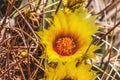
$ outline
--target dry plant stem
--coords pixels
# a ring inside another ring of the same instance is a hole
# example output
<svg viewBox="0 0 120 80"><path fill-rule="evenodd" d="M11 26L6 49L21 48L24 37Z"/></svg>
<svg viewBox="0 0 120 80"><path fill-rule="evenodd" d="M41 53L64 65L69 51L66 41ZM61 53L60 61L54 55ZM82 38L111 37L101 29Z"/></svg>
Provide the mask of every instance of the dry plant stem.
<svg viewBox="0 0 120 80"><path fill-rule="evenodd" d="M110 46L110 50L109 48L107 54L110 54L108 56L108 60L105 65L105 69L104 72L107 72L109 67L109 64L111 56L111 52L114 42L112 40L112 46ZM102 80L106 80L106 79L108 75L104 74L106 75L103 75ZM103 61L102 60L102 62L103 62Z"/></svg>
<svg viewBox="0 0 120 80"><path fill-rule="evenodd" d="M50 10L48 11L43 12L45 13L40 13L40 15L47 14L57 11L55 10Z"/></svg>
<svg viewBox="0 0 120 80"><path fill-rule="evenodd" d="M93 67L104 73L114 80L117 80L112 76L110 75L105 72L103 71L105 70L100 69L100 68L94 65L93 66Z"/></svg>
<svg viewBox="0 0 120 80"><path fill-rule="evenodd" d="M116 1L112 0L112 2L102 10L101 11L97 13L99 15L105 11L106 10L108 10L112 8L110 7L114 7L113 6L118 4L120 1L118 0Z"/></svg>
<svg viewBox="0 0 120 80"><path fill-rule="evenodd" d="M113 75L114 79L117 74L116 71L115 74ZM113 78L112 80L114 80Z"/></svg>
<svg viewBox="0 0 120 80"><path fill-rule="evenodd" d="M113 4L106 9L108 11L109 11L115 6L117 6L120 2L120 0L114 0L110 3Z"/></svg>
<svg viewBox="0 0 120 80"><path fill-rule="evenodd" d="M25 46L27 48L26 40L25 39L23 36L24 35L20 33L17 29L17 27L15 30L15 28L11 26L12 27L7 27L7 26L4 28L9 29L10 29L16 32L17 34L18 32L18 34L22 39ZM9 37L12 39L14 37ZM23 31L23 30L22 29L22 31Z"/></svg>
<svg viewBox="0 0 120 80"><path fill-rule="evenodd" d="M29 37L37 44L38 44L35 39L36 38L34 38L26 32L21 29L17 28L15 29L22 32Z"/></svg>
<svg viewBox="0 0 120 80"><path fill-rule="evenodd" d="M12 47L12 50L13 52L17 50L18 49L22 49L26 50L27 48L24 46L16 46ZM38 44L37 46L31 46L31 48L35 48L33 49L37 48ZM35 53L35 51L34 51L30 53Z"/></svg>
<svg viewBox="0 0 120 80"><path fill-rule="evenodd" d="M113 67L112 66L116 64L113 64L113 65L109 63L109 67L110 65L119 77L120 77L119 71L118 73L117 70ZM110 61L114 60L112 61L117 62L115 61L117 57L118 59L119 54L118 54L110 60ZM102 40L103 42L110 46L111 46L111 44L104 40ZM119 53L120 51L114 47L112 47L113 49ZM100 39L99 35L97 38Z"/></svg>
<svg viewBox="0 0 120 80"><path fill-rule="evenodd" d="M35 57L30 54L29 55L33 60L37 62L37 63L40 67L41 70L45 71L45 69L44 69L42 64L40 64L40 63Z"/></svg>
<svg viewBox="0 0 120 80"><path fill-rule="evenodd" d="M1 46L6 42L14 37L10 37L6 39L1 42L0 45Z"/></svg>
<svg viewBox="0 0 120 80"><path fill-rule="evenodd" d="M46 6L45 9L46 9L59 3L59 1L57 1L53 3Z"/></svg>
<svg viewBox="0 0 120 80"><path fill-rule="evenodd" d="M18 64L19 62L24 61L22 59L18 61L17 61L13 64L0 75L1 78L4 74L5 74L12 68Z"/></svg>
<svg viewBox="0 0 120 80"><path fill-rule="evenodd" d="M23 6L18 9L21 13L28 5L29 5L34 1L32 1L28 3L21 5ZM16 9L10 16L15 15L13 14L17 13Z"/></svg>
<svg viewBox="0 0 120 80"><path fill-rule="evenodd" d="M31 38L30 39L32 39L32 41L34 41L34 43L36 44L36 46L38 46L38 42L30 35L21 29L17 28L17 30L21 31L22 32L26 35ZM21 48L26 48L27 49L27 47L23 47L22 45ZM16 46L16 48L20 48L20 46L19 47ZM15 48L15 47L14 48ZM31 47L32 48L32 47ZM37 47L36 48L37 48Z"/></svg>
<svg viewBox="0 0 120 80"><path fill-rule="evenodd" d="M32 9L33 11L33 5L32 4L34 1L35 0L28 0L29 6L31 11ZM33 2L31 3L29 2Z"/></svg>
<svg viewBox="0 0 120 80"><path fill-rule="evenodd" d="M113 27L104 35L98 40L95 42L93 43L95 44L99 44L101 41L103 39L110 33L117 27L118 27L119 24L120 26L120 22L119 22Z"/></svg>
<svg viewBox="0 0 120 80"><path fill-rule="evenodd" d="M104 42L103 45L105 43L109 46L111 46L111 44L105 40L103 38L102 41ZM99 41L101 38L101 37L94 35L92 36L96 37ZM120 52L116 47L112 47L115 51ZM99 44L99 46L100 46L100 45Z"/></svg>
<svg viewBox="0 0 120 80"><path fill-rule="evenodd" d="M118 12L117 5L115 8L115 16L114 25L115 25L117 20Z"/></svg>
<svg viewBox="0 0 120 80"><path fill-rule="evenodd" d="M45 24L44 25L45 21L44 23L45 17L45 13L44 15L45 9L45 4L43 0L43 2L42 13L43 13L42 16L42 30L44 30L44 26Z"/></svg>
<svg viewBox="0 0 120 80"><path fill-rule="evenodd" d="M37 67L35 71L33 73L31 77L31 79L36 80L34 79L36 76L37 72L39 69L39 67Z"/></svg>
<svg viewBox="0 0 120 80"><path fill-rule="evenodd" d="M3 53L1 50L0 56L3 56L7 53ZM3 59L0 59L0 63L2 60Z"/></svg>
<svg viewBox="0 0 120 80"><path fill-rule="evenodd" d="M10 67L9 63L10 63L9 57L11 53L11 46L8 40L6 45L7 47L6 59L5 70L5 71ZM10 72L8 70L7 75L8 73L8 77L10 77Z"/></svg>
<svg viewBox="0 0 120 80"><path fill-rule="evenodd" d="M87 53L89 50L92 44L92 42L91 42L85 52L83 56L82 55L82 59L79 64L80 64L85 60L87 59L86 54L87 56Z"/></svg>
<svg viewBox="0 0 120 80"><path fill-rule="evenodd" d="M19 62L18 65L18 66L20 70L22 76L24 80L26 80L23 70ZM17 59L14 57L17 57L15 52L13 52L13 56L16 62L17 62ZM17 50L18 52L18 49Z"/></svg>
<svg viewBox="0 0 120 80"><path fill-rule="evenodd" d="M30 75L31 77L30 73L31 75L30 66L30 56L27 57L27 66L28 76L28 80L30 80ZM28 49L28 55L30 54Z"/></svg>
<svg viewBox="0 0 120 80"><path fill-rule="evenodd" d="M26 80L23 70L19 62L18 65L18 66L21 72L23 79Z"/></svg>
<svg viewBox="0 0 120 80"><path fill-rule="evenodd" d="M41 3L41 0L39 0L38 5L36 7L35 12L38 10Z"/></svg>
<svg viewBox="0 0 120 80"><path fill-rule="evenodd" d="M3 41L5 32L6 30L7 29L3 28L0 33L0 43Z"/></svg>
<svg viewBox="0 0 120 80"><path fill-rule="evenodd" d="M6 18L7 20L8 15L12 9L15 2L15 0L11 3L13 4L8 4L7 9L5 15L5 17L2 23L0 29L0 33L1 31L2 30L5 23L6 23Z"/></svg>
<svg viewBox="0 0 120 80"><path fill-rule="evenodd" d="M60 1L57 7L55 14L57 13L62 2L62 0L60 0Z"/></svg>
<svg viewBox="0 0 120 80"><path fill-rule="evenodd" d="M6 35L5 34L6 30L6 26L8 26L8 22L6 25L5 23L3 30L2 28L1 34L0 45L2 45L4 43L8 40L10 40L8 39L12 37L10 37L6 39L5 37ZM4 41L4 39L5 39L5 40Z"/></svg>
<svg viewBox="0 0 120 80"><path fill-rule="evenodd" d="M86 8L89 7L90 3L91 5L92 0L88 0L88 2L86 6L85 5Z"/></svg>
<svg viewBox="0 0 120 80"><path fill-rule="evenodd" d="M23 32L18 31L17 29L13 28L13 30L19 34L22 39L25 46L27 49L27 45L28 46L26 42L27 42L25 39L25 37L23 33ZM20 29L20 24L19 27Z"/></svg>
<svg viewBox="0 0 120 80"><path fill-rule="evenodd" d="M105 67L105 72L107 72L109 67L109 63L111 58L111 52L112 52L112 49L114 45L114 36L112 35L112 39L111 39L111 46L110 46L110 49L108 49L109 51L108 51L108 54L104 58L108 55L108 61L106 62L106 64L105 63L106 67ZM116 18L117 18L117 7L116 7L115 20L114 20L114 26L116 22ZM105 75L103 75L103 78L101 79L106 80L107 79L107 75L105 74ZM116 74L113 77L115 77ZM112 34L112 33L111 34ZM116 72L115 73L116 73Z"/></svg>
<svg viewBox="0 0 120 80"><path fill-rule="evenodd" d="M120 79L120 74L116 68L114 67L114 63L113 66L110 62L109 64L118 76Z"/></svg>
<svg viewBox="0 0 120 80"><path fill-rule="evenodd" d="M38 38L34 31L29 23L21 13L15 6L13 6L17 11L19 14L23 19L30 29L34 35L36 40L38 40Z"/></svg>
<svg viewBox="0 0 120 80"><path fill-rule="evenodd" d="M40 2L40 5L38 2L38 6L35 8L36 9L32 11L34 12L38 11L42 9L43 11L42 7L43 9L43 5L44 5L44 9L47 3L47 1L45 2Z"/></svg>
<svg viewBox="0 0 120 80"><path fill-rule="evenodd" d="M111 52L111 51L113 47L114 43L112 40L111 44L112 45L108 47L110 48L106 49L106 53L104 53L102 59L101 58L101 63L100 67L102 67L103 59L104 61L105 57L109 55L108 60L108 63L111 56ZM109 54L109 53L110 53L110 54Z"/></svg>

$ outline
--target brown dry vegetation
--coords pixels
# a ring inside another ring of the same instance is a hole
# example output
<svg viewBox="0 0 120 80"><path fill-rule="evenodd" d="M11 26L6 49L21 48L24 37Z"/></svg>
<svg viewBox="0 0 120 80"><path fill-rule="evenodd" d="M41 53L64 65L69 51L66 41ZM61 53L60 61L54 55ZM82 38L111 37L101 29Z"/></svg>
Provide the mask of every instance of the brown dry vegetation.
<svg viewBox="0 0 120 80"><path fill-rule="evenodd" d="M50 17L51 13L56 11L63 5L59 2L62 0L0 0L0 80L43 80L45 76L44 73L45 71L43 61L44 63L44 59L40 58L41 54L44 53L44 46L41 42L39 37L38 37L36 33L38 30L42 31L43 29L48 27L48 22L47 24L46 18ZM97 59L94 63L93 69L96 70L99 75L96 80L119 80L120 78L120 15L120 0L86 0L85 4L84 5L89 11L92 15L98 15L97 20L96 18L96 23L101 25L99 30L97 34L93 35L93 36L95 40L94 44L95 44L101 47L101 49L97 51L96 56L97 54Z"/></svg>

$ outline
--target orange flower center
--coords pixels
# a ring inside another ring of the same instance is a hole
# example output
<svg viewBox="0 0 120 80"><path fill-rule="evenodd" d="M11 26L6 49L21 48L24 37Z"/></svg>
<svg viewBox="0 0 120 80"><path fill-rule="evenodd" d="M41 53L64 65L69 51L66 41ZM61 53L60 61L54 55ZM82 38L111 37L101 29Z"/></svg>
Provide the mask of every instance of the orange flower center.
<svg viewBox="0 0 120 80"><path fill-rule="evenodd" d="M61 38L62 37L58 38L59 39L55 40L54 46L54 49L59 55L64 56L68 56L73 55L76 51L76 44L74 40L70 37L63 37Z"/></svg>

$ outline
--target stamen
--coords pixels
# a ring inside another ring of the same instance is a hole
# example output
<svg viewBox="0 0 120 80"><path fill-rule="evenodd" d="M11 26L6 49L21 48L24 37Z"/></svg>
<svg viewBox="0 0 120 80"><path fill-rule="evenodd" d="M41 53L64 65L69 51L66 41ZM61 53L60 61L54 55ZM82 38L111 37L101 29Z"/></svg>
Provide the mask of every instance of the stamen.
<svg viewBox="0 0 120 80"><path fill-rule="evenodd" d="M74 54L75 52L76 44L74 40L70 37L63 37L61 38L57 38L59 39L55 40L54 50L59 54L63 56L69 56Z"/></svg>

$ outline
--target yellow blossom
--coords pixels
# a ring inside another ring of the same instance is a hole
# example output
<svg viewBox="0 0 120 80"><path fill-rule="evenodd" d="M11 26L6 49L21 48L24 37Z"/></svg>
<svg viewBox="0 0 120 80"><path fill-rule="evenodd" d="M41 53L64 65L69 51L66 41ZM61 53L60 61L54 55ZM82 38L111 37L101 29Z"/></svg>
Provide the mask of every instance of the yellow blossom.
<svg viewBox="0 0 120 80"><path fill-rule="evenodd" d="M46 54L48 61L61 61L63 62L75 60L75 59L83 57L86 51L92 40L92 35L96 32L98 28L94 22L95 22L95 17L90 16L85 9L81 9L79 13L79 11L72 12L68 9L66 8L64 11L60 10L55 14L53 15L53 19L52 23L48 29L46 29L42 32L38 32L38 34L41 38L42 42L46 45L46 53L42 55L44 55ZM93 53L98 47L93 45L92 44L89 50L86 55L87 56L91 58L93 58L95 57Z"/></svg>
<svg viewBox="0 0 120 80"><path fill-rule="evenodd" d="M46 65L46 80L95 80L96 76L96 73L95 72L91 70L92 64L86 64L85 61L82 62L78 64L76 61L72 61L70 62L69 62L65 64L61 62L59 62L56 68L51 67L48 65Z"/></svg>

